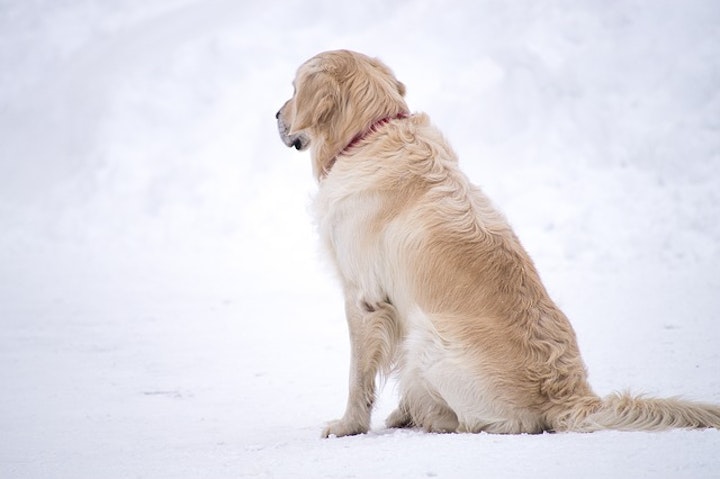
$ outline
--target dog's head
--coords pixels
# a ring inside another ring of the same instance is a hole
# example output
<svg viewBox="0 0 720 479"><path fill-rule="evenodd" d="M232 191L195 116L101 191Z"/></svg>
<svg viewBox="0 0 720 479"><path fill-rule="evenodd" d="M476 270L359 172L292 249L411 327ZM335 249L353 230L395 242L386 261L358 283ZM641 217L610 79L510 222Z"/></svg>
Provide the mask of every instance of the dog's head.
<svg viewBox="0 0 720 479"><path fill-rule="evenodd" d="M295 90L292 98L285 103L276 115L280 137L287 146L302 150L311 147L316 177L322 178L333 160L354 137L366 130L375 122L383 118L394 116L408 110L404 100L405 87L382 62L359 53L342 50L321 53L301 65L293 83Z"/></svg>

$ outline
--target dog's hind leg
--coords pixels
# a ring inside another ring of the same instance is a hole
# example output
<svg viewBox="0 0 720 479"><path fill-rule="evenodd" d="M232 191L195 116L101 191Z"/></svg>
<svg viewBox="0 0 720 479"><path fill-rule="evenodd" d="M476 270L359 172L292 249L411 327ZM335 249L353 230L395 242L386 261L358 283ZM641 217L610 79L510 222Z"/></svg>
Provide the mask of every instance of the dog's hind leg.
<svg viewBox="0 0 720 479"><path fill-rule="evenodd" d="M413 419L405 403L401 402L397 408L387 417L385 423L388 428L405 428L414 427Z"/></svg>
<svg viewBox="0 0 720 479"><path fill-rule="evenodd" d="M362 300L358 301L353 295L347 295L345 308L349 328L351 348L351 361L348 400L345 413L341 419L329 423L323 432L323 437L342 436L365 433L369 430L372 409L375 399L375 387L376 377L379 372L389 372L392 364L400 335L399 324L395 307L387 301L372 303Z"/></svg>
<svg viewBox="0 0 720 479"><path fill-rule="evenodd" d="M406 388L398 408L390 414L386 420L386 426L392 428L420 427L429 432L440 433L457 432L459 425L458 418L454 411L450 408L444 400L421 385L413 384L410 388Z"/></svg>

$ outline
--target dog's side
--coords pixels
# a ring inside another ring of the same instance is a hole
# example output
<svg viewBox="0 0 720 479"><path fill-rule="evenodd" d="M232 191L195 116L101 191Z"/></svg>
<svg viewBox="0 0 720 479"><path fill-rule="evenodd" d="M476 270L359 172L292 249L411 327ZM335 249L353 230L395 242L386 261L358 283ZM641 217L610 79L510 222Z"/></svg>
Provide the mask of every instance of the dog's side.
<svg viewBox="0 0 720 479"><path fill-rule="evenodd" d="M401 396L399 407L387 418L388 427L419 427L436 432L538 433L544 431L591 431L599 429L657 430L675 427L720 427L720 406L672 399L652 399L622 394L601 399L591 390L572 326L547 293L532 262L502 215L458 168L456 155L425 114L409 114L404 100L405 88L385 65L362 54L343 50L321 53L300 66L294 83L296 92L277 114L279 132L286 145L310 150L319 187L315 208L321 238L342 284L351 343L350 387L346 413L324 430L324 437L368 432L378 373L397 373Z"/></svg>

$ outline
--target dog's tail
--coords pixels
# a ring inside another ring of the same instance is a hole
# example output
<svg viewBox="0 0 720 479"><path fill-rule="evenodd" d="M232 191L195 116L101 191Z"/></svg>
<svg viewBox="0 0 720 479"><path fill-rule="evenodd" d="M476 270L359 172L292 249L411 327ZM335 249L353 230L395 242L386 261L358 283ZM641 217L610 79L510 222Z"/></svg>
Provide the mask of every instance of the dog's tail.
<svg viewBox="0 0 720 479"><path fill-rule="evenodd" d="M642 396L634 396L627 393L613 394L600 400L581 403L572 411L568 411L563 429L580 432L589 432L606 429L629 431L658 431L676 428L713 428L720 429L720 405L703 403L674 398L653 398ZM591 408L587 407L592 404Z"/></svg>

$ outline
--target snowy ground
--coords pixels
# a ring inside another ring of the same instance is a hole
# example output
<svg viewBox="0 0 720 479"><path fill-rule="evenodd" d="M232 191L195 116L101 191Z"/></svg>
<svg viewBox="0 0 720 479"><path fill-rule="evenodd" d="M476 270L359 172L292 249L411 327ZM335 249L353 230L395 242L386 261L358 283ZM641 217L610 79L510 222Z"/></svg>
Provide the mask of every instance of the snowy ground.
<svg viewBox="0 0 720 479"><path fill-rule="evenodd" d="M643 433L549 434L537 436L441 435L383 429L382 422L395 400L392 382L385 387L370 435L321 441L323 423L340 415L344 407L348 350L339 292L319 259L307 205L314 189L308 156L285 148L277 137L273 114L290 94L295 67L319 51L343 46L385 59L408 88L410 108L429 112L459 153L464 169L503 209L538 265L550 292L574 323L594 387L602 395L620 388L720 402L720 77L720 4L714 1L406 1L380 2L184 0L0 0L0 478L473 477L720 477L720 430Z"/></svg>

